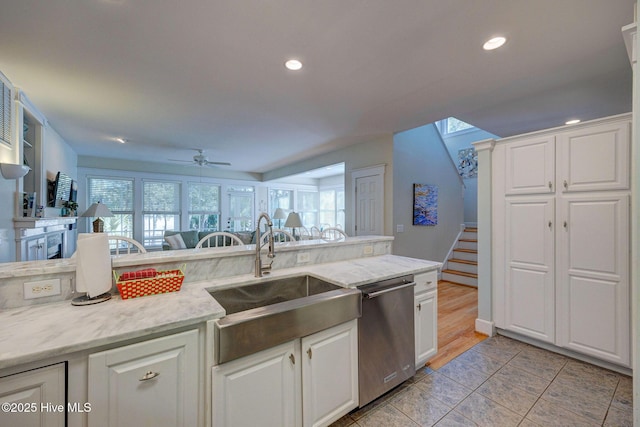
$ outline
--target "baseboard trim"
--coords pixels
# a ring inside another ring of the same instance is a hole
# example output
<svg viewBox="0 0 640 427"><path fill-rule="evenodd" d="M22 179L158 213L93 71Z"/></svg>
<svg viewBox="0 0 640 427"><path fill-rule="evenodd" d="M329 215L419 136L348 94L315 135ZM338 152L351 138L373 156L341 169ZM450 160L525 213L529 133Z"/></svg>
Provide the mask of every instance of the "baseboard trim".
<svg viewBox="0 0 640 427"><path fill-rule="evenodd" d="M475 322L475 328L476 332L477 332L487 335L491 337L495 335L495 325L493 321L489 321L477 318Z"/></svg>

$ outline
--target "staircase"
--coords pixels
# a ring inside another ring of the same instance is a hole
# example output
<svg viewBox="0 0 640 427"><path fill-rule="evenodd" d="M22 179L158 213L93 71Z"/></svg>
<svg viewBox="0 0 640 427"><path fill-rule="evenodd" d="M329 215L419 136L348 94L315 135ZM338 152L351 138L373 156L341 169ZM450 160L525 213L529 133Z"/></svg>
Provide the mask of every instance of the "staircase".
<svg viewBox="0 0 640 427"><path fill-rule="evenodd" d="M441 280L457 284L477 287L477 228L466 227L461 234L455 247L452 252L451 256L447 259L445 267L442 271Z"/></svg>

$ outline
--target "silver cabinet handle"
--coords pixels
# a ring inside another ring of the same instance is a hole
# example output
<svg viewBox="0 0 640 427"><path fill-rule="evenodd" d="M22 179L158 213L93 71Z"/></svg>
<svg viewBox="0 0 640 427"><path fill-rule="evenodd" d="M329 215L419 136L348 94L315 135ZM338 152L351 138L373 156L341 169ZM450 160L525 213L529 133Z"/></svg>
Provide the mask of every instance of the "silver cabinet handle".
<svg viewBox="0 0 640 427"><path fill-rule="evenodd" d="M416 307L418 310L419 311L421 311L421 304L418 304Z"/></svg>
<svg viewBox="0 0 640 427"><path fill-rule="evenodd" d="M151 371L148 371L143 377L138 380L141 381L147 381L157 377L161 374L160 373Z"/></svg>
<svg viewBox="0 0 640 427"><path fill-rule="evenodd" d="M551 230L552 228L552 221L549 221L548 224L549 229Z"/></svg>
<svg viewBox="0 0 640 427"><path fill-rule="evenodd" d="M289 358L291 362L291 363L295 365L295 356L292 354L290 354Z"/></svg>
<svg viewBox="0 0 640 427"><path fill-rule="evenodd" d="M551 181L549 181L548 184L549 190L552 191L553 187L553 185Z"/></svg>
<svg viewBox="0 0 640 427"><path fill-rule="evenodd" d="M563 226L565 229L568 227L567 221L564 221Z"/></svg>
<svg viewBox="0 0 640 427"><path fill-rule="evenodd" d="M312 359L312 350L310 347L307 351L307 352L309 359Z"/></svg>
<svg viewBox="0 0 640 427"><path fill-rule="evenodd" d="M564 180L563 185L565 189L568 189L568 184L567 180Z"/></svg>

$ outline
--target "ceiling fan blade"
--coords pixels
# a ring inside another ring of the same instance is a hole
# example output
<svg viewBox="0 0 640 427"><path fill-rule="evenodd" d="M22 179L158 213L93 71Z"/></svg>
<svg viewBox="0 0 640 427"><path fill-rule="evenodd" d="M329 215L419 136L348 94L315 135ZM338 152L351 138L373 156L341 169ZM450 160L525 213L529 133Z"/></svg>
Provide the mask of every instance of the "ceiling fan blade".
<svg viewBox="0 0 640 427"><path fill-rule="evenodd" d="M207 161L207 165L218 165L231 166L231 163L225 162L215 162Z"/></svg>
<svg viewBox="0 0 640 427"><path fill-rule="evenodd" d="M173 159L167 159L170 161L178 162L193 163L193 160L189 160Z"/></svg>

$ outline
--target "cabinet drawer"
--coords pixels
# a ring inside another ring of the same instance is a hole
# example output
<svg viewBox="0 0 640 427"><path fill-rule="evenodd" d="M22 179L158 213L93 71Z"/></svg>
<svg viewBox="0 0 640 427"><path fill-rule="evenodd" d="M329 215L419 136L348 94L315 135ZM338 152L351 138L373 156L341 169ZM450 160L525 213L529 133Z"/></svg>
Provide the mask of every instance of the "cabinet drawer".
<svg viewBox="0 0 640 427"><path fill-rule="evenodd" d="M414 280L416 283L414 294L418 294L430 290L437 288L437 270L433 270L425 273L415 274L414 276Z"/></svg>

